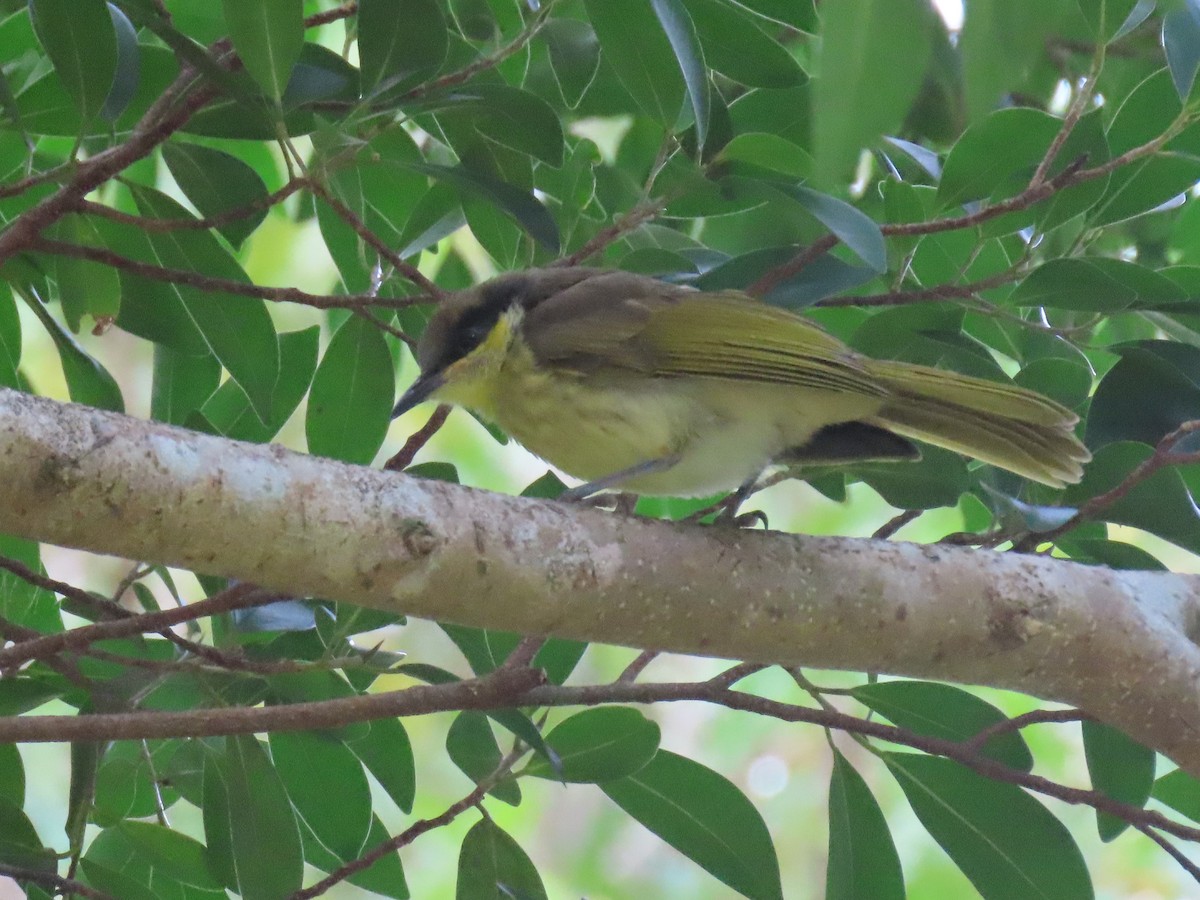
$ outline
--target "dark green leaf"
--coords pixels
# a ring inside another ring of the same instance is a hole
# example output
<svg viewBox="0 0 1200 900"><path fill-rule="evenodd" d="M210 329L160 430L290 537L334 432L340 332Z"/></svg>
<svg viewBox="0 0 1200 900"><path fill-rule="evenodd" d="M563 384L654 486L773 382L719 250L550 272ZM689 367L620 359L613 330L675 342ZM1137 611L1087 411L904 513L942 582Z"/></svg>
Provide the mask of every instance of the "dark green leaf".
<svg viewBox="0 0 1200 900"><path fill-rule="evenodd" d="M346 741L346 745L376 779L401 810L406 813L411 812L415 796L416 771L412 747L402 723L397 719L379 719L369 722L369 730L366 734Z"/></svg>
<svg viewBox="0 0 1200 900"><path fill-rule="evenodd" d="M89 119L100 112L113 86L118 64L117 37L113 22L104 0L30 0L30 10L36 32L61 81L85 119Z"/></svg>
<svg viewBox="0 0 1200 900"><path fill-rule="evenodd" d="M358 36L364 94L406 87L431 75L441 66L448 52L448 33L442 4L434 0L360 0L358 7Z"/></svg>
<svg viewBox="0 0 1200 900"><path fill-rule="evenodd" d="M782 898L782 892L778 863L773 842L759 813L737 787L721 775L699 763L661 749L652 761L630 777L600 784L601 789L627 813L680 852L692 859L728 886L750 898Z"/></svg>
<svg viewBox="0 0 1200 900"><path fill-rule="evenodd" d="M6 799L0 799L0 864L31 868L41 872L55 873L57 868L54 851L43 846L34 827L20 807Z"/></svg>
<svg viewBox="0 0 1200 900"><path fill-rule="evenodd" d="M308 390L316 367L319 336L319 326L313 326L302 331L288 332L279 335L280 361L280 376L273 396L270 420L265 423L259 418L242 388L232 379L227 380L202 407L203 415L219 434L238 440L245 440L262 443L274 438L295 410Z"/></svg>
<svg viewBox="0 0 1200 900"><path fill-rule="evenodd" d="M285 121L294 122L305 121L302 107L319 103L326 103L324 109L329 109L333 100L349 106L358 100L360 92L359 71L334 51L321 45L306 42L294 67L282 100L284 110L292 114Z"/></svg>
<svg viewBox="0 0 1200 900"><path fill-rule="evenodd" d="M629 776L640 770L654 757L659 745L660 728L637 710L624 707L601 707L580 712L564 720L546 735L546 743L554 753L555 763L541 757L531 760L524 774L567 782L604 782Z"/></svg>
<svg viewBox="0 0 1200 900"><path fill-rule="evenodd" d="M181 353L162 344L154 344L153 376L151 392L151 417L172 424L183 424L191 413L200 408L219 386L221 371L220 363L211 355L193 355Z"/></svg>
<svg viewBox="0 0 1200 900"><path fill-rule="evenodd" d="M535 656L532 664L533 668L543 670L551 683L561 684L568 678L586 651L588 646L586 642L557 638L549 638Z"/></svg>
<svg viewBox="0 0 1200 900"><path fill-rule="evenodd" d="M815 33L818 21L812 0L740 0L740 5L762 16L806 32Z"/></svg>
<svg viewBox="0 0 1200 900"><path fill-rule="evenodd" d="M833 750L834 763L829 790L829 845L825 894L826 900L903 900L905 893L900 861L885 818L867 784L840 752Z"/></svg>
<svg viewBox="0 0 1200 900"><path fill-rule="evenodd" d="M55 595L46 589L35 586L6 570L0 570L0 615L9 620L44 633L56 633L65 630ZM36 542L0 534L0 555L14 559L41 575L45 575L45 570L41 562L39 546Z"/></svg>
<svg viewBox="0 0 1200 900"><path fill-rule="evenodd" d="M735 135L722 149L719 157L720 161L742 162L796 179L804 178L811 175L813 163L811 156L804 150L790 141L775 134L752 132Z"/></svg>
<svg viewBox="0 0 1200 900"><path fill-rule="evenodd" d="M678 119L687 91L683 75L676 61L671 43L650 4L640 0L585 0L588 17L599 41L603 61L613 69L635 103L651 118L666 128L672 128Z"/></svg>
<svg viewBox="0 0 1200 900"><path fill-rule="evenodd" d="M1016 191L1025 186L1060 128L1060 122L1054 117L1040 110L1024 107L1013 107L995 111L971 125L955 144L947 157L938 189L938 200L942 206L957 206L967 201L985 198L1012 181Z"/></svg>
<svg viewBox="0 0 1200 900"><path fill-rule="evenodd" d="M113 25L117 43L117 63L113 83L100 112L102 119L113 122L119 119L134 99L140 82L141 72L141 52L135 27L121 10L111 2L106 4Z"/></svg>
<svg viewBox="0 0 1200 900"><path fill-rule="evenodd" d="M1052 259L1033 271L1010 295L1009 303L1019 306L1044 306L1085 311L1114 312L1128 307L1155 308L1169 306L1185 299L1184 293L1171 280L1149 268L1127 261L1101 257Z"/></svg>
<svg viewBox="0 0 1200 900"><path fill-rule="evenodd" d="M1166 341L1145 341L1116 348L1122 357L1100 382L1092 399L1085 437L1089 446L1095 448L1117 441L1138 441L1152 446L1182 423L1200 417L1200 349ZM1155 402L1146 402L1151 392Z"/></svg>
<svg viewBox="0 0 1200 900"><path fill-rule="evenodd" d="M235 246L245 240L266 217L266 206L254 210L253 205L266 199L267 191L262 179L247 163L227 153L197 144L174 141L162 145L163 158L176 181L188 198L207 219L238 210L247 212L244 217L219 226L218 230Z"/></svg>
<svg viewBox="0 0 1200 900"><path fill-rule="evenodd" d="M18 808L24 806L25 794L25 775L23 762L16 744L0 744L0 801L7 802Z"/></svg>
<svg viewBox="0 0 1200 900"><path fill-rule="evenodd" d="M347 319L334 335L313 378L306 418L306 432L310 452L359 464L369 464L381 447L389 425L395 390L395 376L391 356L382 333L368 320L356 316Z"/></svg>
<svg viewBox="0 0 1200 900"><path fill-rule="evenodd" d="M54 257L54 272L64 319L72 332L79 333L85 313L98 321L117 317L119 312L121 292L118 274L112 267L90 260L64 255ZM92 224L81 216L71 215L63 218L58 224L56 231L57 238L73 245L105 249L104 244Z"/></svg>
<svg viewBox="0 0 1200 900"><path fill-rule="evenodd" d="M489 818L483 818L470 829L464 839L460 850L456 891L456 900L546 900L546 892L535 866L516 842Z"/></svg>
<svg viewBox="0 0 1200 900"><path fill-rule="evenodd" d="M0 681L0 716L16 716L37 708L52 699L62 695L63 689L55 685L30 678L10 677ZM0 581L0 592L6 587Z"/></svg>
<svg viewBox="0 0 1200 900"><path fill-rule="evenodd" d="M897 680L863 685L855 688L852 693L857 700L900 727L921 734L957 742L968 740L985 729L1007 720L1006 716L993 705L960 688L934 682ZM1019 732L1011 731L992 738L980 749L980 754L1019 770L1030 771L1033 765L1033 757Z"/></svg>
<svg viewBox="0 0 1200 900"><path fill-rule="evenodd" d="M1164 17L1162 35L1167 64L1176 90L1182 100L1186 100L1191 92L1200 63L1200 10L1192 3L1183 3L1168 11Z"/></svg>
<svg viewBox="0 0 1200 900"><path fill-rule="evenodd" d="M1029 503L1002 493L986 484L982 484L983 488L991 500L1000 522L1017 530L1039 532L1052 530L1069 522L1079 512L1075 508L1062 506L1048 506Z"/></svg>
<svg viewBox="0 0 1200 900"><path fill-rule="evenodd" d="M1200 552L1200 511L1187 485L1176 468L1164 468L1135 486L1117 500L1105 506L1100 514L1105 521L1141 528L1194 552ZM1086 468L1083 481L1078 485L1069 487L1062 498L1066 504L1077 505L1114 488L1151 455L1153 450L1141 443L1119 442L1101 447Z"/></svg>
<svg viewBox="0 0 1200 900"><path fill-rule="evenodd" d="M21 357L21 327L15 299L12 292L5 292L0 298L0 385L11 388L20 388L21 380L18 373Z"/></svg>
<svg viewBox="0 0 1200 900"><path fill-rule="evenodd" d="M848 181L859 152L885 133L899 128L923 81L932 45L933 11L921 0L825 0L821 7L821 77L816 81L814 97L816 180L819 187Z"/></svg>
<svg viewBox="0 0 1200 900"><path fill-rule="evenodd" d="M600 47L595 33L590 23L576 19L554 18L548 21L541 32L547 43L552 71L564 102L572 109L577 106L594 79L600 62Z"/></svg>
<svg viewBox="0 0 1200 900"><path fill-rule="evenodd" d="M1094 893L1083 857L1066 827L1036 800L1017 786L985 778L950 760L908 753L888 753L882 758L899 782L919 820L986 900L1092 900Z"/></svg>
<svg viewBox="0 0 1200 900"><path fill-rule="evenodd" d="M876 273L881 273L887 270L886 250L880 227L868 216L849 204L831 196L803 187L793 187L786 192L798 201L803 207L823 224Z"/></svg>
<svg viewBox="0 0 1200 900"><path fill-rule="evenodd" d="M128 821L102 831L89 845L84 860L97 865L99 869L85 869L92 883L111 892L119 888L114 884L110 887L101 873L118 872L140 885L153 897L176 897L182 900L217 900L226 896L223 888L210 872L205 847L197 841L179 832L155 823Z"/></svg>
<svg viewBox="0 0 1200 900"><path fill-rule="evenodd" d="M399 853L395 850L377 858L368 868L353 871L346 880L350 883L372 893L397 900L406 900L410 896ZM343 860L329 853L312 839L311 832L305 835L305 860L323 871L331 873L354 861L353 859ZM377 816L372 816L371 827L366 844L368 850L379 846L390 839L390 835Z"/></svg>
<svg viewBox="0 0 1200 900"><path fill-rule="evenodd" d="M973 120L994 110L1004 94L1021 86L1028 78L1031 70L1044 52L1046 39L1069 3L1046 5L1040 0L972 0L965 8L966 14L959 42L968 115Z"/></svg>
<svg viewBox="0 0 1200 900"><path fill-rule="evenodd" d="M1047 357L1033 360L1014 376L1014 382L1020 386L1046 395L1069 408L1078 408L1091 394L1093 374L1083 361L1074 359Z"/></svg>
<svg viewBox="0 0 1200 900"><path fill-rule="evenodd" d="M1200 822L1200 781L1182 769L1177 769L1157 779L1154 783L1151 796L1194 821Z"/></svg>
<svg viewBox="0 0 1200 900"><path fill-rule="evenodd" d="M508 216L551 252L557 252L559 241L557 227L552 217L543 205L529 193L488 174L460 166L453 167L436 165L412 164L411 168L452 184L468 196L483 199Z"/></svg>
<svg viewBox="0 0 1200 900"><path fill-rule="evenodd" d="M1096 36L1103 41L1108 41L1120 30L1134 11L1137 0L1078 0L1081 11Z"/></svg>
<svg viewBox="0 0 1200 900"><path fill-rule="evenodd" d="M61 326L37 300L33 300L29 305L46 329L57 349L72 401L118 412L124 412L124 401L119 387L114 379L100 363L82 349L74 337Z"/></svg>
<svg viewBox="0 0 1200 900"><path fill-rule="evenodd" d="M477 784L495 773L502 761L502 754L487 716L481 712L463 711L457 715L448 732L446 740L447 753L456 766ZM501 780L489 789L489 793L501 800L515 806L521 802L521 792L516 780Z"/></svg>
<svg viewBox="0 0 1200 900"><path fill-rule="evenodd" d="M808 77L791 53L759 26L771 25L746 14L740 6L715 0L683 0L695 25L708 65L730 78L751 87L784 88L803 84Z"/></svg>
<svg viewBox="0 0 1200 900"><path fill-rule="evenodd" d="M1086 720L1081 723L1085 755L1093 788L1108 797L1135 807L1143 807L1149 798L1155 783L1155 752L1131 739L1122 732L1105 724ZM1102 840L1111 841L1129 826L1129 822L1105 812L1097 810L1097 825Z"/></svg>
<svg viewBox="0 0 1200 900"><path fill-rule="evenodd" d="M226 737L224 752L206 759L204 770L204 798L203 811L206 841L215 874L246 900L279 900L300 888L303 876L303 857L299 828L282 781L259 741L251 735Z"/></svg>
<svg viewBox="0 0 1200 900"><path fill-rule="evenodd" d="M370 788L361 764L344 742L334 737L311 732L273 732L269 735L272 762L297 814L323 845L340 859L355 860L364 849L371 823L372 808Z"/></svg>
<svg viewBox="0 0 1200 900"><path fill-rule="evenodd" d="M695 124L697 147L703 148L707 139L709 125L710 85L701 45L693 22L681 0L650 0L651 5L670 44L683 77Z"/></svg>
<svg viewBox="0 0 1200 900"><path fill-rule="evenodd" d="M162 285L163 290L176 296L212 351L245 391L262 419L270 418L272 397L279 373L279 349L274 327L263 301L217 291L204 291L182 284ZM167 232L150 232L145 235L151 260L159 265L247 283L247 276L209 232L175 230ZM191 217L185 209L165 195L147 188L137 187L134 193L140 212L147 216L170 219Z"/></svg>
<svg viewBox="0 0 1200 900"><path fill-rule="evenodd" d="M500 145L534 157L555 167L561 166L563 161L564 135L558 116L547 102L533 93L504 85L478 84L461 89L455 96L455 104L438 111L439 122L463 116L477 132Z"/></svg>
<svg viewBox="0 0 1200 900"><path fill-rule="evenodd" d="M299 57L304 40L303 0L222 0L224 15L233 44L246 69L267 96L279 104L285 92L292 69Z"/></svg>

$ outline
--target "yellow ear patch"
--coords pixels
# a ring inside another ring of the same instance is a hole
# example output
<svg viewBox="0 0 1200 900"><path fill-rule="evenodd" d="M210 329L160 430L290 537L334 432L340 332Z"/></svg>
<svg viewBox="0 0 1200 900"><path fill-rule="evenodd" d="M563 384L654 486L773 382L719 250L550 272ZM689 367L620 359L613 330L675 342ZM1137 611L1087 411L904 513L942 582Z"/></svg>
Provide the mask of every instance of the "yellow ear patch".
<svg viewBox="0 0 1200 900"><path fill-rule="evenodd" d="M514 338L523 313L517 307L502 314L483 340L471 352L447 366L443 373L445 381L434 396L439 401L462 405L489 416L495 405L496 380L514 347Z"/></svg>

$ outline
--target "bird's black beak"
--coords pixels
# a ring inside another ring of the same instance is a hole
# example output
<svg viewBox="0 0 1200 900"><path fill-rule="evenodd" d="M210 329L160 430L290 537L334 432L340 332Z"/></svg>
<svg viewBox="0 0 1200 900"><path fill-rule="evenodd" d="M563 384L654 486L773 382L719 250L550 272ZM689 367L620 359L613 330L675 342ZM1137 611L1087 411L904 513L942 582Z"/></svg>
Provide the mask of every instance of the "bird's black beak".
<svg viewBox="0 0 1200 900"><path fill-rule="evenodd" d="M430 372L419 376L401 397L392 412L393 419L410 410L429 397L445 383L444 375L440 372Z"/></svg>

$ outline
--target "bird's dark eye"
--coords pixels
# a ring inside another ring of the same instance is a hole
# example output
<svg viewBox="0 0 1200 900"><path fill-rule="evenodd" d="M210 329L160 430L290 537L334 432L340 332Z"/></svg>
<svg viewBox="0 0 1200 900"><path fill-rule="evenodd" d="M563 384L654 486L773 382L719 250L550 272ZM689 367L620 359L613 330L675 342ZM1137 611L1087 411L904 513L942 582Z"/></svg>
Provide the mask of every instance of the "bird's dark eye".
<svg viewBox="0 0 1200 900"><path fill-rule="evenodd" d="M456 355L461 358L469 353L485 340L496 320L480 320L463 324L458 330L455 342Z"/></svg>

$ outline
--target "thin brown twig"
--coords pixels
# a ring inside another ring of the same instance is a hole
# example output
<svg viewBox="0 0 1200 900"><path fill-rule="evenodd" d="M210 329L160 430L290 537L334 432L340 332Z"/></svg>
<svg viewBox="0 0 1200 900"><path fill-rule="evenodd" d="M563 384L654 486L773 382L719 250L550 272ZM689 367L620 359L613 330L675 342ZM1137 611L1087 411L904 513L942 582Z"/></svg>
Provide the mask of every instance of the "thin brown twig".
<svg viewBox="0 0 1200 900"><path fill-rule="evenodd" d="M969 299L975 297L980 292L998 287L1018 279L1021 273L1010 270L962 285L947 284L916 290L892 292L871 295L841 296L825 298L814 305L824 308L831 308L847 306L863 307L872 306L891 306L950 299Z"/></svg>
<svg viewBox="0 0 1200 900"><path fill-rule="evenodd" d="M813 262L834 247L840 241L837 236L831 233L819 238L787 262L770 270L746 288L746 293L755 296L763 296L783 281L796 275Z"/></svg>
<svg viewBox="0 0 1200 900"><path fill-rule="evenodd" d="M440 815L416 821L402 832L382 842L355 860L341 867L313 885L290 895L289 900L312 900L353 875L368 868L380 859L410 844L417 838L433 829L445 826L464 812L481 804L489 790L510 773L512 767L525 751L513 751L506 755L492 773L483 779L466 795L450 805Z"/></svg>
<svg viewBox="0 0 1200 900"><path fill-rule="evenodd" d="M402 448L386 462L383 468L390 471L401 471L407 468L418 453L445 423L451 410L450 406L446 404L440 404L422 427L409 436Z"/></svg>
<svg viewBox="0 0 1200 900"><path fill-rule="evenodd" d="M0 862L0 876L5 876L19 882L27 882L40 885L54 892L67 896L74 894L93 900L117 900L112 895L74 879L62 877L53 872Z"/></svg>
<svg viewBox="0 0 1200 900"><path fill-rule="evenodd" d="M665 209L666 201L660 197L640 203L625 213L617 217L612 224L601 230L576 250L564 257L550 263L549 267L569 267L578 265L592 256L600 252L625 234L635 229L645 222L655 218Z"/></svg>
<svg viewBox="0 0 1200 900"><path fill-rule="evenodd" d="M313 194L324 202L370 246L390 263L396 271L435 300L440 300L446 293L416 268L397 254L383 241L346 205L316 180L309 180L309 187Z"/></svg>
<svg viewBox="0 0 1200 900"><path fill-rule="evenodd" d="M1149 824L1134 821L1131 825L1154 842L1183 868L1195 881L1200 882L1200 866L1191 861L1187 856Z"/></svg>
<svg viewBox="0 0 1200 900"><path fill-rule="evenodd" d="M1059 710L1038 709L1000 721L981 730L963 743L964 748L977 753L989 742L996 737L1018 731L1035 724L1059 724L1080 721L1092 720L1090 716L1080 710L1071 708Z"/></svg>
<svg viewBox="0 0 1200 900"><path fill-rule="evenodd" d="M184 285L208 292L220 292L277 302L292 302L320 309L344 308L356 310L364 306L375 306L403 308L416 302L410 298L382 299L369 295L350 294L344 295L323 295L313 294L294 288L273 288L235 280L210 276L197 272L160 266L125 257L107 249L36 237L29 243L29 249L56 255L85 259L128 272L152 280Z"/></svg>
<svg viewBox="0 0 1200 900"><path fill-rule="evenodd" d="M643 650L629 663L615 681L629 683L635 682L639 675L660 655L658 650Z"/></svg>
<svg viewBox="0 0 1200 900"><path fill-rule="evenodd" d="M1187 437L1200 432L1200 419L1185 421L1173 431L1163 437L1155 447L1152 455L1140 463L1119 483L1111 489L1093 497L1081 505L1070 519L1055 528L1029 535L1029 539L1037 544L1051 541L1082 523L1098 516L1106 509L1126 496L1130 491L1165 467L1200 463L1200 451L1181 453L1175 452L1175 447ZM1029 549L1023 541L1022 548Z"/></svg>
<svg viewBox="0 0 1200 900"><path fill-rule="evenodd" d="M1035 187L1046 180L1049 171L1091 100L1096 82L1103 64L1106 44L1102 42L1095 47L1089 71L1073 97L1072 102L1063 117L1061 125L1030 180L1029 187Z"/></svg>
<svg viewBox="0 0 1200 900"><path fill-rule="evenodd" d="M890 538L903 527L918 518L925 510L915 509L903 511L882 525L871 535L872 539L884 540Z"/></svg>
<svg viewBox="0 0 1200 900"><path fill-rule="evenodd" d="M68 651L78 651L99 640L131 636L146 632L158 632L180 623L237 609L263 605L278 600L278 596L266 593L252 585L239 584L207 599L175 608L99 622L62 632L42 636L0 649L0 669L19 665L29 660L42 658Z"/></svg>
<svg viewBox="0 0 1200 900"><path fill-rule="evenodd" d="M278 190L243 206L213 216L200 218L160 218L140 216L123 212L107 205L83 199L76 205L76 212L97 216L137 227L142 231L155 233L179 230L207 230L225 226L277 205L308 184L302 177L290 181Z"/></svg>

